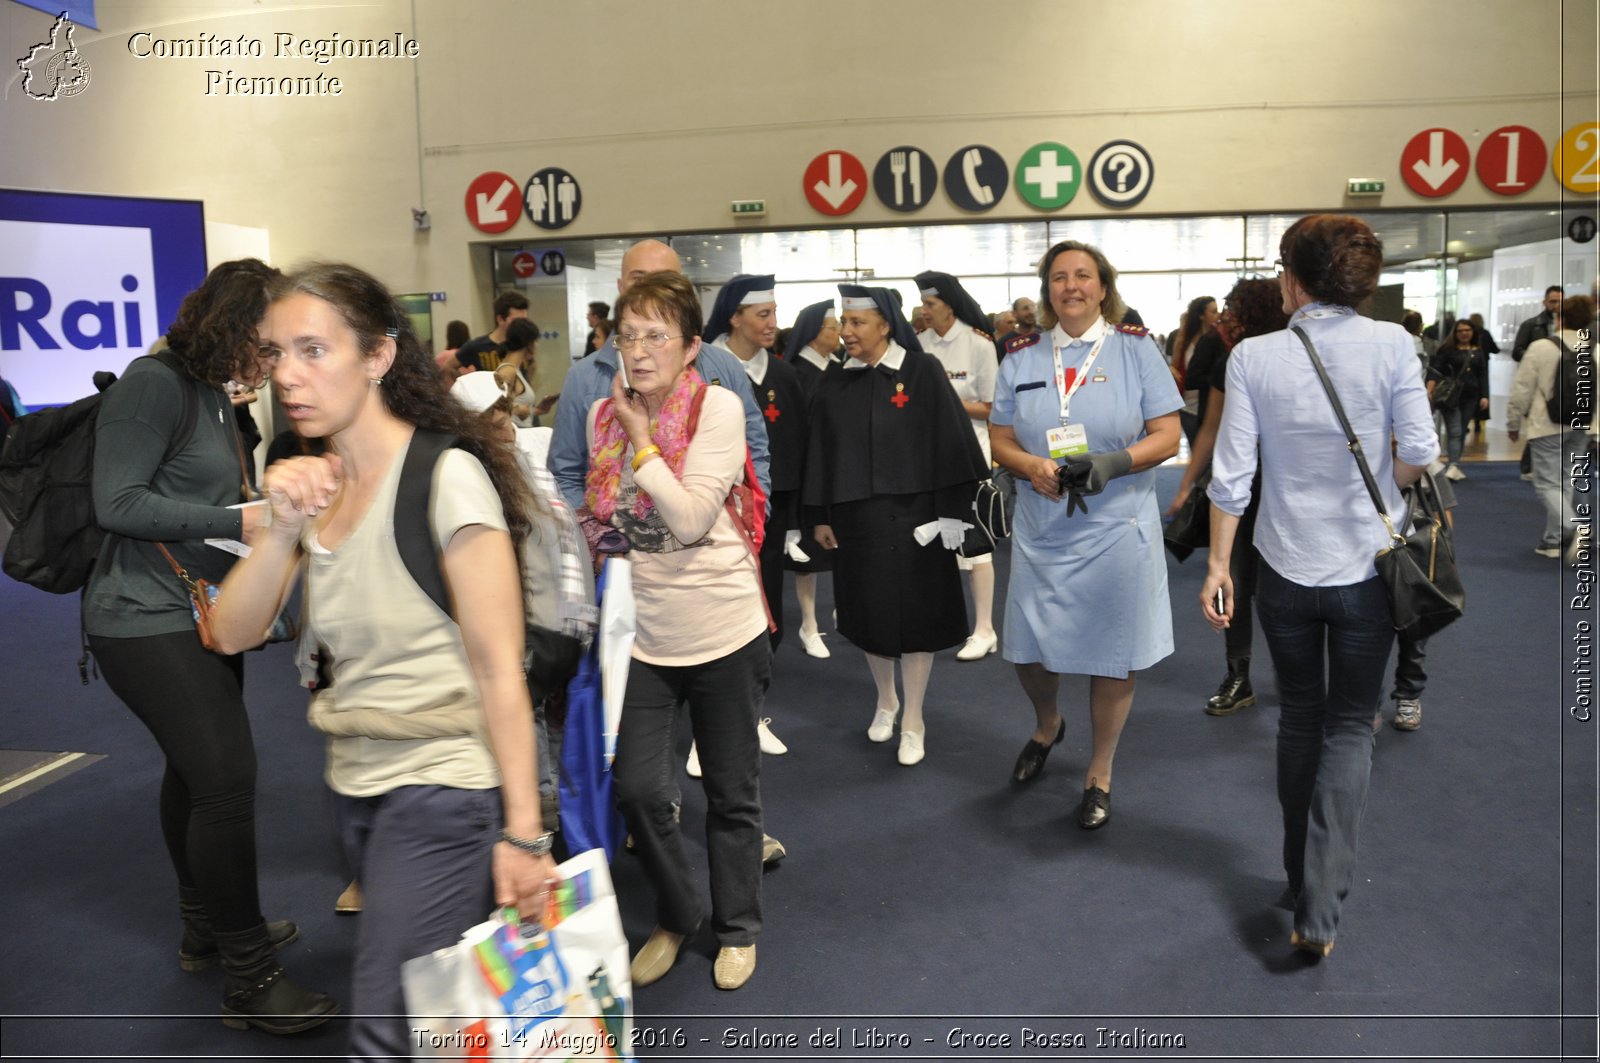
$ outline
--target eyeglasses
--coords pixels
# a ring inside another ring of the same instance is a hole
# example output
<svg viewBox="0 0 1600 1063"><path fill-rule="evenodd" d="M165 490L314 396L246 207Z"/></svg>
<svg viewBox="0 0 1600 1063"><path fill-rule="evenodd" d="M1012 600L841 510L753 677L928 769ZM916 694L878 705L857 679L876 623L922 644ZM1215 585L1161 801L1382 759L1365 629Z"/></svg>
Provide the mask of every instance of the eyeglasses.
<svg viewBox="0 0 1600 1063"><path fill-rule="evenodd" d="M680 336L673 336L661 331L653 331L642 334L627 332L617 332L615 339L616 347L621 351L627 351L640 344L645 351L652 353L660 351L670 340L684 338Z"/></svg>
<svg viewBox="0 0 1600 1063"><path fill-rule="evenodd" d="M1285 271L1284 261L1280 258L1274 260L1273 265L1274 272L1278 275L1282 275Z"/></svg>

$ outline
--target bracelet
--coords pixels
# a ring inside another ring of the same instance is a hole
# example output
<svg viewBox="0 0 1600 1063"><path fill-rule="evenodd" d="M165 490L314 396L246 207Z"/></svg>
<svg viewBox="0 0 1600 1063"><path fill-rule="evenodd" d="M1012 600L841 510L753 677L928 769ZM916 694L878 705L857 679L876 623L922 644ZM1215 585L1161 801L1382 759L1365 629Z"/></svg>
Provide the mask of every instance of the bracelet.
<svg viewBox="0 0 1600 1063"><path fill-rule="evenodd" d="M502 829L499 836L500 840L507 843L520 850L533 855L547 855L553 850L553 833L547 832L535 839L529 839L520 837Z"/></svg>
<svg viewBox="0 0 1600 1063"><path fill-rule="evenodd" d="M636 473L644 463L653 455L657 457L661 457L661 451L659 447L653 443L636 452L632 460L632 468Z"/></svg>

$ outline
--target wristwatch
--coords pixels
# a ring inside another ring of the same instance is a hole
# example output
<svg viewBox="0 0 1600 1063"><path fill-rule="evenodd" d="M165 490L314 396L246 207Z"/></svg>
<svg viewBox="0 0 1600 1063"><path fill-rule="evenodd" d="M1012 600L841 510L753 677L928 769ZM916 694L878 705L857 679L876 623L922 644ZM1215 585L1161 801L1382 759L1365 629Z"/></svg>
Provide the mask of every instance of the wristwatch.
<svg viewBox="0 0 1600 1063"><path fill-rule="evenodd" d="M535 855L547 855L553 850L553 833L547 832L534 839L529 839L518 836L502 829L499 836L501 840L522 851Z"/></svg>

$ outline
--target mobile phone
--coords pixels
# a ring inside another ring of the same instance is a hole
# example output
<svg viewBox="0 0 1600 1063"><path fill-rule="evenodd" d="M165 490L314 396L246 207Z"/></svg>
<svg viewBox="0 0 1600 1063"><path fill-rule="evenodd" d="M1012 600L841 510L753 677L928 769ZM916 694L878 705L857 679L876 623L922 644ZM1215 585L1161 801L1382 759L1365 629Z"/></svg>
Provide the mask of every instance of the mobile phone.
<svg viewBox="0 0 1600 1063"><path fill-rule="evenodd" d="M624 393L631 400L635 394L628 376L624 358L619 351L618 364L619 372L621 376Z"/></svg>
<svg viewBox="0 0 1600 1063"><path fill-rule="evenodd" d="M1222 588L1219 587L1215 592L1214 605L1214 610L1218 616L1226 616L1224 594Z"/></svg>

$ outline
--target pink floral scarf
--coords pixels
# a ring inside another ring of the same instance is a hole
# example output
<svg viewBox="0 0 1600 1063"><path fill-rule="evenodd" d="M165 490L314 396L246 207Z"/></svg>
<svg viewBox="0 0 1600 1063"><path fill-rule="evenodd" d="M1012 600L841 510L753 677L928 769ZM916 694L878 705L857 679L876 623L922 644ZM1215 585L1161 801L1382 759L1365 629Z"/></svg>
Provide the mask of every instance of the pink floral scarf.
<svg viewBox="0 0 1600 1063"><path fill-rule="evenodd" d="M585 499L589 509L599 521L610 523L616 510L622 483L623 464L628 458L629 439L613 410L613 400L606 398L596 413L594 448L586 481ZM667 398L652 426L651 437L669 468L680 479L690 440L687 423L694 395L705 383L692 365ZM632 514L641 521L654 510L653 499L641 489L637 492Z"/></svg>

